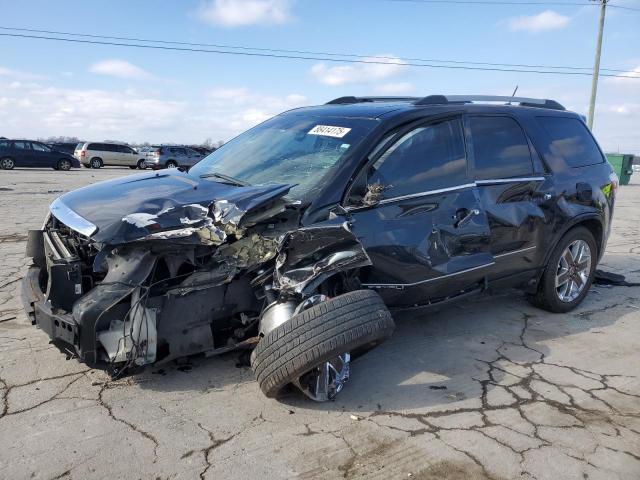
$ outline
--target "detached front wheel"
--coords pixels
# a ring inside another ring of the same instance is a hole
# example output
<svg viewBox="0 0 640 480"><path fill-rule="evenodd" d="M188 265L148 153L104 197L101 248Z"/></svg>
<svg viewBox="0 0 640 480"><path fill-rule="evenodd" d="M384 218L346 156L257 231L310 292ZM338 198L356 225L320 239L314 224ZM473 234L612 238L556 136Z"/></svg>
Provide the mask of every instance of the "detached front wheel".
<svg viewBox="0 0 640 480"><path fill-rule="evenodd" d="M293 383L308 397L317 401L331 400L342 388L349 375L350 351L375 346L390 337L394 329L394 322L382 299L376 292L368 290L358 290L329 299L305 310L271 331L261 339L251 356L252 368L261 389L267 397L275 397L286 384Z"/></svg>

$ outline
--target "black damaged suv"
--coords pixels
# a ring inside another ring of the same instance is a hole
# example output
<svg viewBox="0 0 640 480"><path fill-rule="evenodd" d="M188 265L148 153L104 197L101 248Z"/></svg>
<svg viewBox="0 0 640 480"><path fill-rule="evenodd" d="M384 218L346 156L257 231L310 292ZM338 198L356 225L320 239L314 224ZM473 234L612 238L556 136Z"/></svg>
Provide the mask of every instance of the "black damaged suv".
<svg viewBox="0 0 640 480"><path fill-rule="evenodd" d="M53 202L42 230L29 232L28 254L34 261L23 283L24 304L30 318L60 346L91 366L104 367L116 376L139 367L198 353L217 354L240 348L252 349L251 364L262 391L272 397L290 382L315 401L334 398L349 377L350 358L389 337L394 327L388 308L414 308L456 301L491 288L522 288L534 304L554 312L566 312L579 304L587 293L610 230L617 178L581 117L551 100L504 97L430 96L423 98L342 97L322 106L297 109L278 115L232 140L185 173L177 170L138 174L93 185L65 194Z"/></svg>

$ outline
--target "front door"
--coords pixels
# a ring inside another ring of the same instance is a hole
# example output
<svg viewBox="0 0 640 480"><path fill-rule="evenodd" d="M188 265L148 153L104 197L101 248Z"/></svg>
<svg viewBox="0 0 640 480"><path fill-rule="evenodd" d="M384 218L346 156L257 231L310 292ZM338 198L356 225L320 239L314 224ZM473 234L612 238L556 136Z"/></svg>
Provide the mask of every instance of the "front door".
<svg viewBox="0 0 640 480"><path fill-rule="evenodd" d="M34 166L39 167L56 167L58 158L54 158L54 155L51 149L45 145L37 142L31 142L32 149L34 158Z"/></svg>
<svg viewBox="0 0 640 480"><path fill-rule="evenodd" d="M490 231L486 215L480 204L477 188L468 173L462 122L460 118L449 118L426 124L419 125L397 133L396 139L377 153L355 182L348 199L347 207L353 218L352 229L365 247L373 263L369 272L365 272L364 286L378 290L388 303L399 306L420 305L476 289L480 286L493 262L489 243Z"/></svg>

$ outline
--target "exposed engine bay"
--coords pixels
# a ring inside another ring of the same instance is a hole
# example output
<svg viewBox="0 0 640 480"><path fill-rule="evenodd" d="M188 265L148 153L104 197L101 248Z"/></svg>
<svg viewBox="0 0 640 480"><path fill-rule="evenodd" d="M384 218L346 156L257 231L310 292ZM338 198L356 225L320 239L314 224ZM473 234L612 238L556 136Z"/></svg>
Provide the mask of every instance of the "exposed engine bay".
<svg viewBox="0 0 640 480"><path fill-rule="evenodd" d="M300 205L286 198L288 185L272 187L239 187L235 190L237 201L223 200L164 208L156 213L141 212L124 215L120 220L100 229L100 235L84 235L64 222L73 223L67 206L59 199L51 205L51 213L42 229L29 233L28 253L37 268L37 285L41 301L30 301L32 321L48 332L55 343L91 366L103 366L116 376L135 367L164 362L199 353L217 354L240 348L250 348L271 331L322 298L360 287L352 272L371 263L363 247L351 232L347 218L332 213L326 221L300 228Z"/></svg>

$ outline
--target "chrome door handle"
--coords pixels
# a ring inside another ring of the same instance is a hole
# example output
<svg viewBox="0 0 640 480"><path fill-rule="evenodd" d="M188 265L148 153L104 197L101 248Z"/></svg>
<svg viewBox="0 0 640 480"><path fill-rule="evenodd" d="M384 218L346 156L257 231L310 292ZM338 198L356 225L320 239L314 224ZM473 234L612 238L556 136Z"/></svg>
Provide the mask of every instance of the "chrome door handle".
<svg viewBox="0 0 640 480"><path fill-rule="evenodd" d="M466 225L471 221L473 217L480 214L480 210L478 209L470 209L472 210L468 210L464 217L457 221L454 227L459 228L463 227Z"/></svg>

